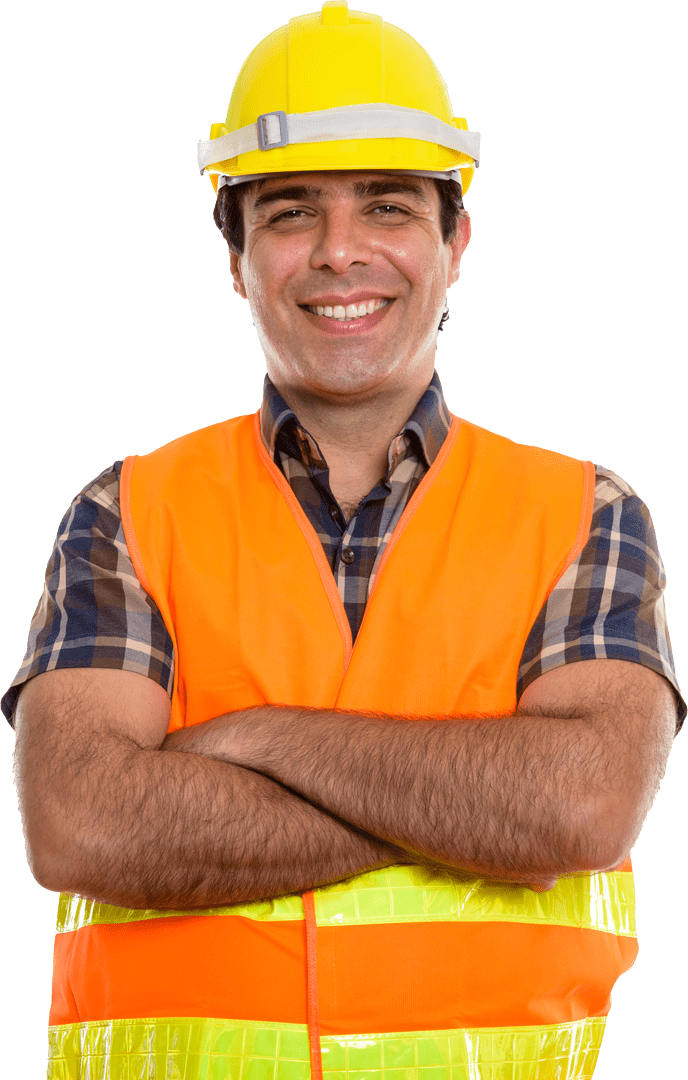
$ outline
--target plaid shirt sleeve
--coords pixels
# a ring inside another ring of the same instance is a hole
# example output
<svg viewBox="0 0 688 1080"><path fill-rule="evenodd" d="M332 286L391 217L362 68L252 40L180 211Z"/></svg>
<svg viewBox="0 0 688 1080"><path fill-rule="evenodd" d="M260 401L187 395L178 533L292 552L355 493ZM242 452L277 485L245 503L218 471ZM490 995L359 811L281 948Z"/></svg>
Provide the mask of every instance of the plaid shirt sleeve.
<svg viewBox="0 0 688 1080"><path fill-rule="evenodd" d="M664 593L666 576L649 510L629 485L611 470L596 465L595 501L588 540L578 558L560 578L541 610L531 630L522 655L517 686L517 698L542 673L572 662L600 658L615 658L642 664L661 674L670 682L676 698L678 734L688 710L678 686L666 617Z"/></svg>
<svg viewBox="0 0 688 1080"><path fill-rule="evenodd" d="M122 462L118 461L89 484L76 496L62 520L46 572L44 589L31 622L27 650L21 667L1 703L3 713L13 726L17 696L23 684L37 674L58 668L101 667L133 671L155 679L171 696L173 681L173 644L157 607L140 585L129 555L122 527L119 505L119 480Z"/></svg>

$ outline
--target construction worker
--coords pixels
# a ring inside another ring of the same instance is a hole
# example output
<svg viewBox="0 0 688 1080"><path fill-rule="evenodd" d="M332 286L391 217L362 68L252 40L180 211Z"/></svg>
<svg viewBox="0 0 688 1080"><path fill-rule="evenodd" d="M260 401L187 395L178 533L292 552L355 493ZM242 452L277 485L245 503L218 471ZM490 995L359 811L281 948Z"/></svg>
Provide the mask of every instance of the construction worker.
<svg viewBox="0 0 688 1080"><path fill-rule="evenodd" d="M471 232L463 201L479 159L479 137L452 110L441 76L415 40L381 19L331 0L317 13L293 19L257 46L238 75L226 121L199 145L199 164L217 188L215 219L229 245L234 289L249 304L268 369L260 410L192 433L146 455L118 462L80 492L61 524L23 665L2 703L16 729L20 801L33 873L42 885L60 892L50 1033L50 1077L160 1076L300 1079L370 1073L385 1080L456 1080L593 1076L614 983L637 956L630 856L687 710L676 680L663 603L664 576L649 512L630 486L609 469L505 438L449 413L434 365L436 340ZM616 557L624 542L633 548L632 566Z"/></svg>

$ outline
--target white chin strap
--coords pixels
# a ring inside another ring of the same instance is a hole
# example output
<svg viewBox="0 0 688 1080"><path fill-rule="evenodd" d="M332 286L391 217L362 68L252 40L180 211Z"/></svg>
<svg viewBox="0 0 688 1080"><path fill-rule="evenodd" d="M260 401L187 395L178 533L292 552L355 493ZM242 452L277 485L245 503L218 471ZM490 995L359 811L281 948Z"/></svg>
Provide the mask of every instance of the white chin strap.
<svg viewBox="0 0 688 1080"><path fill-rule="evenodd" d="M468 155L479 166L480 133L458 129L423 111L382 103L347 106L307 113L286 114L280 111L261 115L256 122L216 139L199 141L197 159L201 174L211 165L257 150L268 150L287 145L356 139L405 138L429 142ZM236 178L240 183L251 177ZM418 175L434 175L425 172Z"/></svg>

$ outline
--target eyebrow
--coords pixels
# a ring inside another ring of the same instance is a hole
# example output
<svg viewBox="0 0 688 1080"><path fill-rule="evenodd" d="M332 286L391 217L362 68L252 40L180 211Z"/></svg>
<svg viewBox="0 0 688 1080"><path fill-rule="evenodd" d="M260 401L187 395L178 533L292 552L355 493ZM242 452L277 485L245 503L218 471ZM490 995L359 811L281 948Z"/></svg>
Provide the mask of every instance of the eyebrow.
<svg viewBox="0 0 688 1080"><path fill-rule="evenodd" d="M354 182L352 189L355 197L371 197L396 194L405 194L429 209L429 204L421 185L407 179L390 178ZM275 189L259 194L253 203L252 212L279 201L296 201L310 199L327 198L328 196L324 189L311 185L300 184Z"/></svg>

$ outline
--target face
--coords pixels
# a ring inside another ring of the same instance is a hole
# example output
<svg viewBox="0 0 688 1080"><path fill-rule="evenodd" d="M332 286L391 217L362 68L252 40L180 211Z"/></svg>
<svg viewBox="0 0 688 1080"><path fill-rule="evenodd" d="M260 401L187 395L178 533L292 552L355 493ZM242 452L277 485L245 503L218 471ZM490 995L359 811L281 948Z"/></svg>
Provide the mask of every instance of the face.
<svg viewBox="0 0 688 1080"><path fill-rule="evenodd" d="M455 242L444 244L439 219L439 196L431 179L388 173L324 172L275 177L250 186L243 198L245 242L243 256L230 255L235 291L248 300L272 381L279 390L333 401L355 400L413 385L421 394L433 374L438 328L448 288L458 279L460 259L471 235L468 218L461 218Z"/></svg>

